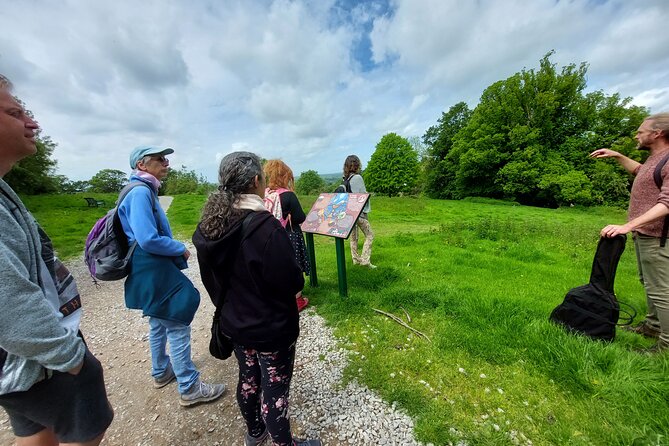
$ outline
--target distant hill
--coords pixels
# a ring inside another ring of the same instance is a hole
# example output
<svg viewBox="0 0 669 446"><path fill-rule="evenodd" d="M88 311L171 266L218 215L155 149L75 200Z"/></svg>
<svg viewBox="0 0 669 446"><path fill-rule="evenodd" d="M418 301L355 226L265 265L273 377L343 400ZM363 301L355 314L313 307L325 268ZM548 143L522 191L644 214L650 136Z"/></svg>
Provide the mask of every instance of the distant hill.
<svg viewBox="0 0 669 446"><path fill-rule="evenodd" d="M331 173L329 174L319 174L320 177L327 183L331 183L336 182L341 180L342 174L340 173Z"/></svg>

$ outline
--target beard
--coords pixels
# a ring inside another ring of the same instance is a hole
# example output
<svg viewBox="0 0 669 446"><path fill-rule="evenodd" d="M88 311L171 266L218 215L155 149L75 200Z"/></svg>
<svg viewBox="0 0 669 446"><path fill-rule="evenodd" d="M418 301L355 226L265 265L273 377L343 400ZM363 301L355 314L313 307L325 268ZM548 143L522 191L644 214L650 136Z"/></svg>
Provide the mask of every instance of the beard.
<svg viewBox="0 0 669 446"><path fill-rule="evenodd" d="M650 148L647 144L646 142L641 142L639 141L636 148L637 150L648 151L650 150Z"/></svg>

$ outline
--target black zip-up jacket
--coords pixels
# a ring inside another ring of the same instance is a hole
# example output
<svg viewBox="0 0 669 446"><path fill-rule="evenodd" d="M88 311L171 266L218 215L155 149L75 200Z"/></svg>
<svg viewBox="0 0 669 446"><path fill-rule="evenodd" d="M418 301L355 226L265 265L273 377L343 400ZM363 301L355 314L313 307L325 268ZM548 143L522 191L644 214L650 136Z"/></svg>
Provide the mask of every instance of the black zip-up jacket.
<svg viewBox="0 0 669 446"><path fill-rule="evenodd" d="M214 240L205 237L198 226L192 239L196 248L202 281L213 303L222 302L220 322L221 330L237 344L263 351L272 351L287 347L295 341L299 334L299 318L295 296L303 287L304 283L302 272L295 259L292 246L286 232L277 219L267 211L254 212L242 241L242 223L246 213L219 238Z"/></svg>

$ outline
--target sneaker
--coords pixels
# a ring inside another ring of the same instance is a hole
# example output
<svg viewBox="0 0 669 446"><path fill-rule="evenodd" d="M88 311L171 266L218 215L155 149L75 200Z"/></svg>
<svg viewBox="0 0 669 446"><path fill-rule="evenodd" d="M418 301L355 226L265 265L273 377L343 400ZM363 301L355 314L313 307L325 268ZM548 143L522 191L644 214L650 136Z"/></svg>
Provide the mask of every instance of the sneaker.
<svg viewBox="0 0 669 446"><path fill-rule="evenodd" d="M653 327L648 324L647 320L644 320L639 323L633 326L629 325L621 327L623 330L642 335L642 336L655 339L659 338L660 330Z"/></svg>
<svg viewBox="0 0 669 446"><path fill-rule="evenodd" d="M322 446L321 440L315 439L310 440L293 438L293 445L296 446Z"/></svg>
<svg viewBox="0 0 669 446"><path fill-rule="evenodd" d="M154 388L162 388L166 386L176 379L175 374L171 365L170 365L161 377L154 378L154 382L153 384Z"/></svg>
<svg viewBox="0 0 669 446"><path fill-rule="evenodd" d="M201 403L210 402L215 400L222 396L226 388L224 384L209 384L199 380L194 384L190 391L180 396L180 406L192 406Z"/></svg>
<svg viewBox="0 0 669 446"><path fill-rule="evenodd" d="M259 437L253 437L247 433L245 435L245 446L257 446L263 443L268 436L269 434L267 428L263 431Z"/></svg>
<svg viewBox="0 0 669 446"><path fill-rule="evenodd" d="M361 266L363 266L367 267L371 269L376 269L377 267L376 265L369 263L360 263Z"/></svg>
<svg viewBox="0 0 669 446"><path fill-rule="evenodd" d="M301 312L309 303L309 299L303 296L300 296L296 298L297 304L298 312Z"/></svg>

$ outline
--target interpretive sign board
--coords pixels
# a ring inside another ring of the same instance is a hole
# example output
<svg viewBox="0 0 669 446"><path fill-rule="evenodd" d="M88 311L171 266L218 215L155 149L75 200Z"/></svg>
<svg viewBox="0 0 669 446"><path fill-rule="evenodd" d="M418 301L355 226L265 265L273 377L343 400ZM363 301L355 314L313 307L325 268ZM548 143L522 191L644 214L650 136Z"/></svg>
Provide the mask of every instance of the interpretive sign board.
<svg viewBox="0 0 669 446"><path fill-rule="evenodd" d="M325 193L320 195L307 215L305 222L300 226L304 232L313 233L345 239L349 237L352 229L369 197L369 194L353 193Z"/></svg>
<svg viewBox="0 0 669 446"><path fill-rule="evenodd" d="M335 238L336 257L338 274L339 292L342 297L347 296L347 287L344 239L348 238L365 205L369 198L369 194L349 193L325 193L320 195L307 215L305 222L301 224L302 231L306 234L307 251L311 267L310 282L312 286L317 286L317 280L315 250L313 234L325 235Z"/></svg>

